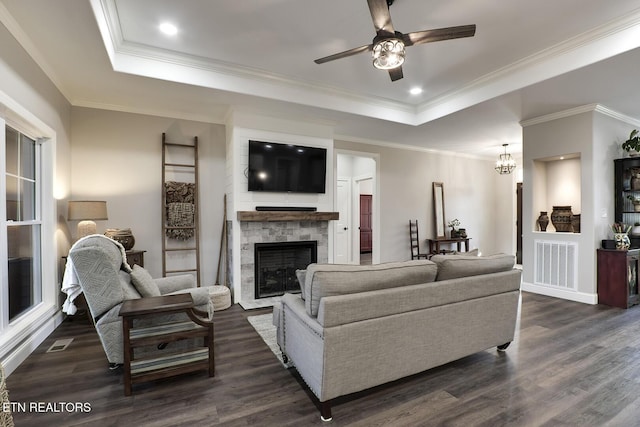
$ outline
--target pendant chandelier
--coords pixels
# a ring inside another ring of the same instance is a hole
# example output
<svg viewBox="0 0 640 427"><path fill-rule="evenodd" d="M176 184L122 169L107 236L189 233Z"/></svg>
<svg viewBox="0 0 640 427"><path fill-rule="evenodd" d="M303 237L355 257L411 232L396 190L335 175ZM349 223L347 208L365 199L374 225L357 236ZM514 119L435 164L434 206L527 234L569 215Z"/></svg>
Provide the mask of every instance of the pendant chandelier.
<svg viewBox="0 0 640 427"><path fill-rule="evenodd" d="M516 166L516 162L511 155L506 152L506 148L509 144L502 144L504 148L504 154L500 154L499 158L496 162L495 171L502 175L512 173Z"/></svg>

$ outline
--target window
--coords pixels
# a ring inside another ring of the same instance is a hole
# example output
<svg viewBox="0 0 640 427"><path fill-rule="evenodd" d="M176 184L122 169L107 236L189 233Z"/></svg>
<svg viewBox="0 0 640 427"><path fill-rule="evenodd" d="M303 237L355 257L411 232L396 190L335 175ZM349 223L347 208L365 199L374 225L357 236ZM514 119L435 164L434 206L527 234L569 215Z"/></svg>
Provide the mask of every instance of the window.
<svg viewBox="0 0 640 427"><path fill-rule="evenodd" d="M42 301L41 264L40 250L41 246L41 221L39 197L40 192L39 179L39 143L9 126L5 126L5 158L6 237L8 301L8 322L12 321L29 310Z"/></svg>
<svg viewBox="0 0 640 427"><path fill-rule="evenodd" d="M7 372L12 372L62 321L60 294L59 265L63 264L56 244L60 235L57 225L57 199L63 199L66 194L57 179L55 171L56 131L18 103L0 91L0 151L5 158L0 158L0 357Z"/></svg>

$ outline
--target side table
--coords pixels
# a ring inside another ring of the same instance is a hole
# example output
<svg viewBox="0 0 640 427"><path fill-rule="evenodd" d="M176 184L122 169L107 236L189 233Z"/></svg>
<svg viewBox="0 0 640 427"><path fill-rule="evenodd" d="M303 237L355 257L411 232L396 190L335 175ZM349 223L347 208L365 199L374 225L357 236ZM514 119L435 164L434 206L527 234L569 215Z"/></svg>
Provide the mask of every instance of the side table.
<svg viewBox="0 0 640 427"><path fill-rule="evenodd" d="M428 241L430 252L432 254L437 254L441 253L440 244L451 244L455 243L457 246L457 251L461 253L461 246L463 242L465 247L465 252L469 252L469 242L470 238L450 238L449 239L445 238L427 239Z"/></svg>
<svg viewBox="0 0 640 427"><path fill-rule="evenodd" d="M125 252L126 254L127 263L131 266L135 264L139 265L140 267L144 267L144 253L147 251L141 250L135 250L131 249L133 250L128 250Z"/></svg>
<svg viewBox="0 0 640 427"><path fill-rule="evenodd" d="M154 297L148 297L124 301L118 313L122 316L123 330L124 372L124 395L129 396L132 392L132 385L141 382L146 382L199 370L207 370L210 377L214 376L213 322L201 319L194 312L194 303L190 294L179 294ZM134 349L143 346L153 346L185 339L204 337L204 346L157 354L134 358ZM159 322L150 326L134 327L134 320L150 316L166 315L171 313L186 313L190 320L169 322Z"/></svg>

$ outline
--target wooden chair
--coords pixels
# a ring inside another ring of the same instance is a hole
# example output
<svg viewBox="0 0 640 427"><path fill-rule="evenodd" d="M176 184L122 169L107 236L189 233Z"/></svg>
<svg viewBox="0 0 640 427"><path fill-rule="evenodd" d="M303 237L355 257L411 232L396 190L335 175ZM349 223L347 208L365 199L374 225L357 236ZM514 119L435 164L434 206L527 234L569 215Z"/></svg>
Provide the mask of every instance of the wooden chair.
<svg viewBox="0 0 640 427"><path fill-rule="evenodd" d="M410 247L411 251L411 260L420 259L427 259L429 254L421 254L420 251L419 239L418 224L418 220L409 220Z"/></svg>

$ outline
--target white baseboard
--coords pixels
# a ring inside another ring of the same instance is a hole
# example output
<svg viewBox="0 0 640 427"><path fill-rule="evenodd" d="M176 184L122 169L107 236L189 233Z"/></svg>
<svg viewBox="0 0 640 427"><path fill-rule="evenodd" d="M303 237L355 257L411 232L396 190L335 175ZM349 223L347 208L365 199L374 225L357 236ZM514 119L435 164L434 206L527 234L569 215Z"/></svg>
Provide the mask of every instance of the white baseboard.
<svg viewBox="0 0 640 427"><path fill-rule="evenodd" d="M520 290L529 292L563 299L587 304L594 305L598 303L598 295L594 294L571 291L550 287L523 282Z"/></svg>
<svg viewBox="0 0 640 427"><path fill-rule="evenodd" d="M5 358L2 361L3 367L7 376L9 376L20 364L24 362L31 353L36 350L39 345L63 322L63 315L61 311L58 311L54 316L50 318L39 328L19 345L7 354Z"/></svg>

